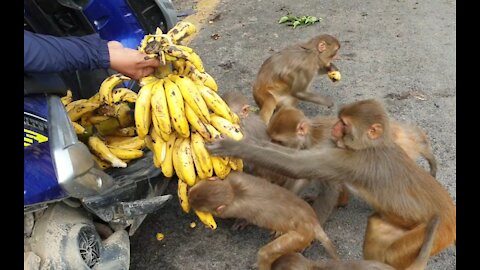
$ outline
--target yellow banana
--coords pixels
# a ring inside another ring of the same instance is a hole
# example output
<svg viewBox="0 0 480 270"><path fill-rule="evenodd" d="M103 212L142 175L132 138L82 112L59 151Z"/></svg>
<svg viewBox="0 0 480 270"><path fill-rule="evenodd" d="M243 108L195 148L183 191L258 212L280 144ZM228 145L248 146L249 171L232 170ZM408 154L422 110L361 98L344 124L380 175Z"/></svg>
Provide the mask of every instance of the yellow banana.
<svg viewBox="0 0 480 270"><path fill-rule="evenodd" d="M187 63L187 69L192 70L193 70L193 73L189 76L196 82L200 82L211 89L216 92L218 91L218 86L216 82L211 75L210 75L206 72L200 72L195 69L194 71Z"/></svg>
<svg viewBox="0 0 480 270"><path fill-rule="evenodd" d="M117 105L115 105L116 112L115 114L118 120L121 127L129 127L133 125L134 125L134 123L133 114L131 109L128 105L127 103L121 103Z"/></svg>
<svg viewBox="0 0 480 270"><path fill-rule="evenodd" d="M93 96L88 99L88 102L96 103L101 104L100 97L99 93L97 91L97 93L93 95Z"/></svg>
<svg viewBox="0 0 480 270"><path fill-rule="evenodd" d="M135 127L131 126L132 127L127 127L118 129L115 131L114 131L112 135L117 136L122 136L131 137L136 136L136 131Z"/></svg>
<svg viewBox="0 0 480 270"><path fill-rule="evenodd" d="M95 136L90 136L88 142L88 144L93 153L102 159L106 161L110 162L113 167L123 167L121 168L127 167L127 164L121 160L112 153L104 142L99 138Z"/></svg>
<svg viewBox="0 0 480 270"><path fill-rule="evenodd" d="M94 161L98 167L99 168L103 170L104 170L111 167L111 164L99 158L95 155L92 154L92 157Z"/></svg>
<svg viewBox="0 0 480 270"><path fill-rule="evenodd" d="M106 136L105 138L108 146L113 147L127 149L143 149L145 146L145 140L141 139L137 136L133 137L110 136Z"/></svg>
<svg viewBox="0 0 480 270"><path fill-rule="evenodd" d="M165 66L167 62L165 53L162 51L160 51L158 56L158 60L159 60L161 66Z"/></svg>
<svg viewBox="0 0 480 270"><path fill-rule="evenodd" d="M136 100L138 96L137 93L130 89L126 88L115 88L112 92L112 99L113 103L116 103L122 101L126 102L135 103Z"/></svg>
<svg viewBox="0 0 480 270"><path fill-rule="evenodd" d="M186 183L179 178L178 181L177 193L180 204L182 209L185 213L189 213L190 209L190 207L188 199L188 193L187 191L188 187Z"/></svg>
<svg viewBox="0 0 480 270"><path fill-rule="evenodd" d="M165 47L165 50L166 54L177 58L181 58L190 61L200 73L205 71L201 58L194 52L190 53L175 45L170 45Z"/></svg>
<svg viewBox="0 0 480 270"><path fill-rule="evenodd" d="M225 162L219 157L215 156L211 156L211 159L213 167L215 173L219 178L223 179L230 173L231 169L231 167L223 163Z"/></svg>
<svg viewBox="0 0 480 270"><path fill-rule="evenodd" d="M130 80L130 78L126 76L119 73L110 76L103 81L98 92L99 93L100 101L109 105L112 105L112 91L114 87L123 82Z"/></svg>
<svg viewBox="0 0 480 270"><path fill-rule="evenodd" d="M123 160L129 160L136 159L142 157L144 153L142 150L134 149L126 149L114 147L108 147L111 152L117 157Z"/></svg>
<svg viewBox="0 0 480 270"><path fill-rule="evenodd" d="M238 158L230 158L229 160L229 164L231 168L237 171L243 172L243 166L244 168L243 160Z"/></svg>
<svg viewBox="0 0 480 270"><path fill-rule="evenodd" d="M166 149L165 158L161 164L162 173L167 177L171 177L173 176L173 172L174 170L172 161L173 155L173 150L175 142L177 138L176 133L172 133L171 135L170 133L170 137L166 144Z"/></svg>
<svg viewBox="0 0 480 270"><path fill-rule="evenodd" d="M179 42L186 37L196 32L196 28L194 24L186 21L180 21L171 29L167 32L167 36L171 37L172 42L177 43Z"/></svg>
<svg viewBox="0 0 480 270"><path fill-rule="evenodd" d="M113 118L114 117L103 115L93 115L87 118L89 119L85 120L90 124L94 124L94 125L102 122Z"/></svg>
<svg viewBox="0 0 480 270"><path fill-rule="evenodd" d="M232 123L226 119L215 114L211 114L211 123L220 133L225 135L237 141L242 139L243 135L241 131L240 126Z"/></svg>
<svg viewBox="0 0 480 270"><path fill-rule="evenodd" d="M168 141L170 139L171 135L173 132L169 134L166 133L161 130L159 131L160 135L164 141Z"/></svg>
<svg viewBox="0 0 480 270"><path fill-rule="evenodd" d="M145 49L148 43L154 40L154 35L147 34L149 35L145 35L141 42L139 47L138 48L139 51L141 52L145 52Z"/></svg>
<svg viewBox="0 0 480 270"><path fill-rule="evenodd" d="M177 85L180 90L185 101L190 107L198 116L204 122L209 123L210 119L209 111L207 105L198 90L197 87L190 78L182 76L174 75L170 75L169 78Z"/></svg>
<svg viewBox="0 0 480 270"><path fill-rule="evenodd" d="M140 88L137 100L136 99L134 114L135 124L137 131L138 137L143 140L147 134L148 134L151 122L151 99L153 86L157 83L157 81L153 81Z"/></svg>
<svg viewBox="0 0 480 270"><path fill-rule="evenodd" d="M90 112L98 108L99 106L100 105L96 103L92 103L87 101L88 102L84 102L78 105L73 107L72 109L68 111L68 114L70 118L72 121L76 121L81 118L82 115L86 113ZM73 103L73 102L67 105L67 106Z"/></svg>
<svg viewBox="0 0 480 270"><path fill-rule="evenodd" d="M165 54L165 57L168 62L174 62L178 60L178 58L170 55L169 54Z"/></svg>
<svg viewBox="0 0 480 270"><path fill-rule="evenodd" d="M329 72L328 73L328 77L334 82L341 80L341 73L338 71L331 71Z"/></svg>
<svg viewBox="0 0 480 270"><path fill-rule="evenodd" d="M164 87L170 116L172 125L175 130L184 138L189 137L190 133L188 122L185 115L185 111L184 102L181 91L175 83L168 78L164 78Z"/></svg>
<svg viewBox="0 0 480 270"><path fill-rule="evenodd" d="M179 73L177 74L183 74L185 69L185 64L186 60L184 59L179 59L176 61L172 62L173 68L175 70Z"/></svg>
<svg viewBox="0 0 480 270"><path fill-rule="evenodd" d="M170 62L166 62L165 65L161 65L156 69L155 74L158 78L163 78L167 76L172 73L172 69L171 67L172 63Z"/></svg>
<svg viewBox="0 0 480 270"><path fill-rule="evenodd" d="M182 172L180 169L181 165L181 163L178 157L179 157L178 152L179 152L179 148L184 138L180 136L176 136L176 141L175 139L172 151L172 163L174 170L176 174L179 179L183 179Z"/></svg>
<svg viewBox="0 0 480 270"><path fill-rule="evenodd" d="M78 134L84 134L86 131L84 127L78 123L76 122L72 122L72 124L77 135Z"/></svg>
<svg viewBox="0 0 480 270"><path fill-rule="evenodd" d="M69 88L67 91L67 94L63 97L61 99L62 104L65 106L71 102L72 102L72 92Z"/></svg>
<svg viewBox="0 0 480 270"><path fill-rule="evenodd" d="M166 98L164 86L163 79L160 79L153 87L153 93L151 98L151 102L152 118L154 118L154 127L159 134L161 131L169 135L172 132L169 112L168 111L167 99Z"/></svg>
<svg viewBox="0 0 480 270"><path fill-rule="evenodd" d="M151 136L152 135L148 135L144 138L145 144L145 145L149 150L153 152L153 142Z"/></svg>
<svg viewBox="0 0 480 270"><path fill-rule="evenodd" d="M195 210L196 215L197 215L201 222L208 226L210 229L215 230L217 227L217 225L214 219L213 215L207 212L199 211Z"/></svg>
<svg viewBox="0 0 480 270"><path fill-rule="evenodd" d="M226 103L216 92L205 86L204 85L196 84L197 87L201 95L209 109L210 109L216 114L226 119L230 122L233 122L232 113L229 107Z"/></svg>
<svg viewBox="0 0 480 270"><path fill-rule="evenodd" d="M213 175L213 167L211 159L209 154L205 146L204 140L200 134L196 132L192 132L191 138L191 142L193 151L193 155L195 166L197 170L197 174L199 175L200 179L205 179Z"/></svg>
<svg viewBox="0 0 480 270"><path fill-rule="evenodd" d="M174 167L176 172L180 171L181 178L190 186L194 186L196 179L196 174L192 155L192 151L190 142L190 138L184 138L179 145L177 150L173 154L177 156L178 168ZM174 165L175 167L175 162Z"/></svg>
<svg viewBox="0 0 480 270"><path fill-rule="evenodd" d="M142 87L154 81L158 80L158 78L157 77L153 75L149 75L149 76L144 77L139 80L139 85Z"/></svg>
<svg viewBox="0 0 480 270"><path fill-rule="evenodd" d="M76 100L71 102L65 106L65 110L68 112L72 110L73 108L78 106L84 103L88 102L88 100L86 99L78 99L80 100Z"/></svg>
<svg viewBox="0 0 480 270"><path fill-rule="evenodd" d="M162 167L161 166L161 164L164 160L166 156L166 143L154 129L152 129L151 134L151 136L153 144L153 150L157 163L154 165L158 168Z"/></svg>
<svg viewBox="0 0 480 270"><path fill-rule="evenodd" d="M205 124L191 108L188 104L185 104L185 114L188 121L193 129L199 133L200 133L200 135L208 140L212 140L212 136L208 130Z"/></svg>
<svg viewBox="0 0 480 270"><path fill-rule="evenodd" d="M205 124L205 126L207 129L210 136L209 138L203 137L203 138L209 142L211 142L221 137L221 133L213 126L210 124ZM201 133L200 134L203 136Z"/></svg>

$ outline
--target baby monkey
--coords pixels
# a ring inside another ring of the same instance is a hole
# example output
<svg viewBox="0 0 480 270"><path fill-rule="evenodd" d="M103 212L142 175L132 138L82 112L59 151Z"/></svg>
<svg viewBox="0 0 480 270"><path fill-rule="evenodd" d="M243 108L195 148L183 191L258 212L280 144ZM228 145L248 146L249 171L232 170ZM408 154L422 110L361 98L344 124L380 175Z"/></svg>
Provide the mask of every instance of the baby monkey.
<svg viewBox="0 0 480 270"><path fill-rule="evenodd" d="M257 254L257 264L259 270L271 269L271 264L278 258L284 254L301 251L310 245L313 240L319 240L332 258L338 259L336 248L328 237L319 223L315 213L309 204L289 191L277 185L272 184L265 180L245 173L232 172L223 180L215 177L199 182L189 190L188 194L190 206L197 210L208 212L220 218L239 218L266 229L277 232L280 236L261 248Z"/></svg>

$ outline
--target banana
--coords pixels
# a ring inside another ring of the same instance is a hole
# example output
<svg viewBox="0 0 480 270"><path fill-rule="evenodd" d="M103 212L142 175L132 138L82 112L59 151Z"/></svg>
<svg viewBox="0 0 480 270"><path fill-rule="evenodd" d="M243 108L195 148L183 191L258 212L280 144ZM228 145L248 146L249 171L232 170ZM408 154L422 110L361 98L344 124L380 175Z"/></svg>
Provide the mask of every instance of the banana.
<svg viewBox="0 0 480 270"><path fill-rule="evenodd" d="M177 193L180 204L182 209L185 213L189 213L190 209L190 207L187 194L188 194L187 190L188 188L187 184L179 178L178 181Z"/></svg>
<svg viewBox="0 0 480 270"><path fill-rule="evenodd" d="M113 147L127 149L137 149L139 150L144 148L145 146L145 140L141 139L137 136L133 137L110 136L106 136L105 138L108 146Z"/></svg>
<svg viewBox="0 0 480 270"><path fill-rule="evenodd" d="M118 129L115 131L114 131L112 135L117 136L122 136L131 137L136 136L136 131L135 127L131 126L132 127L127 127Z"/></svg>
<svg viewBox="0 0 480 270"><path fill-rule="evenodd" d="M190 124L193 129L199 133L204 138L210 141L212 138L212 136L208 130L205 124L195 113L188 104L185 104L185 113L187 120Z"/></svg>
<svg viewBox="0 0 480 270"><path fill-rule="evenodd" d="M164 132L161 130L159 131L160 135L164 141L168 141L170 139L171 135L173 132L170 134L168 134Z"/></svg>
<svg viewBox="0 0 480 270"><path fill-rule="evenodd" d="M341 73L338 71L332 71L328 72L328 77L334 82L340 81L341 79Z"/></svg>
<svg viewBox="0 0 480 270"><path fill-rule="evenodd" d="M145 49L148 43L154 40L154 35L148 35L150 34L146 35L145 35L141 42L139 47L138 48L139 51L141 52L145 52Z"/></svg>
<svg viewBox="0 0 480 270"><path fill-rule="evenodd" d="M210 75L206 72L200 72L195 69L193 69L187 64L187 69L192 70L193 70L193 73L190 74L190 77L196 82L200 82L211 89L216 92L218 91L218 86L216 82L211 75Z"/></svg>
<svg viewBox="0 0 480 270"><path fill-rule="evenodd" d="M196 179L196 174L192 155L192 151L190 142L190 138L186 138L181 141L176 152L172 153L178 157L176 157L178 162L179 168L175 168L176 172L180 171L182 178L189 186L194 186Z"/></svg>
<svg viewBox="0 0 480 270"><path fill-rule="evenodd" d="M142 157L144 153L142 150L134 149L126 149L114 147L108 147L111 152L117 157L123 160L129 160L136 159Z"/></svg>
<svg viewBox="0 0 480 270"><path fill-rule="evenodd" d="M170 37L172 41L172 42L177 43L179 42L186 37L196 32L196 28L194 24L186 21L179 21L173 28L168 31L166 35Z"/></svg>
<svg viewBox="0 0 480 270"><path fill-rule="evenodd" d="M211 159L213 167L215 173L219 178L223 179L230 173L231 169L231 167L223 163L225 162L219 157L215 156L211 156Z"/></svg>
<svg viewBox="0 0 480 270"><path fill-rule="evenodd" d="M114 117L103 115L93 115L89 117L85 120L90 124L94 124L92 125L98 124L102 122L113 118Z"/></svg>
<svg viewBox="0 0 480 270"><path fill-rule="evenodd" d="M72 92L69 88L67 91L67 94L63 97L61 99L62 104L65 106L71 102L72 102Z"/></svg>
<svg viewBox="0 0 480 270"><path fill-rule="evenodd" d="M165 53L162 51L160 51L157 58L159 61L161 66L165 66L167 62Z"/></svg>
<svg viewBox="0 0 480 270"><path fill-rule="evenodd" d="M78 99L80 100L76 100L71 102L65 106L65 110L68 112L72 110L73 108L78 106L84 103L88 102L88 100L86 99Z"/></svg>
<svg viewBox="0 0 480 270"><path fill-rule="evenodd" d="M171 133L169 139L166 143L166 149L165 158L161 164L161 168L163 173L165 177L171 177L173 176L173 172L174 170L172 161L173 155L173 151L174 145L177 139L176 133Z"/></svg>
<svg viewBox="0 0 480 270"><path fill-rule="evenodd" d="M209 142L211 142L221 137L221 133L213 126L210 124L204 124L207 129L210 136L209 138L203 137L203 138ZM200 134L203 136L201 133Z"/></svg>
<svg viewBox="0 0 480 270"><path fill-rule="evenodd" d="M220 133L225 135L233 139L238 141L242 139L243 135L241 131L240 126L232 123L226 119L215 114L211 114L211 123Z"/></svg>
<svg viewBox="0 0 480 270"><path fill-rule="evenodd" d="M88 102L96 103L101 104L100 97L99 93L97 91L97 93L88 99Z"/></svg>
<svg viewBox="0 0 480 270"><path fill-rule="evenodd" d="M172 131L169 112L168 111L167 99L166 98L164 86L163 79L161 79L153 86L153 93L151 99L151 105L152 115L154 127L159 134L161 131L169 135Z"/></svg>
<svg viewBox="0 0 480 270"><path fill-rule="evenodd" d="M190 61L195 67L199 72L205 72L205 70L201 58L194 52L193 51L190 53L175 45L170 45L165 47L165 53L173 57L180 58Z"/></svg>
<svg viewBox="0 0 480 270"><path fill-rule="evenodd" d="M151 136L153 144L153 150L157 163L154 165L158 168L161 168L161 164L164 160L166 156L166 142L161 138L159 134L156 133L154 129L152 129L151 134Z"/></svg>
<svg viewBox="0 0 480 270"><path fill-rule="evenodd" d="M69 118L70 116L71 121L76 121L81 118L82 115L86 113L90 112L98 108L99 106L100 105L96 103L92 103L87 101L75 106L70 110L68 112ZM73 103L75 102L73 102L67 105L67 106Z"/></svg>
<svg viewBox="0 0 480 270"><path fill-rule="evenodd" d="M202 121L207 123L210 122L210 118L209 111L207 105L203 99L196 86L190 78L183 76L173 75L169 75L169 79L171 79L177 85L180 90L185 101L190 107L198 116Z"/></svg>
<svg viewBox="0 0 480 270"><path fill-rule="evenodd" d="M134 125L133 113L131 109L127 103L120 103L115 105L115 116L118 120L121 127L129 127L133 125Z"/></svg>
<svg viewBox="0 0 480 270"><path fill-rule="evenodd" d="M172 125L175 130L184 138L189 137L190 133L188 122L185 115L185 109L184 102L181 91L175 83L168 78L164 78L164 87L170 116Z"/></svg>
<svg viewBox="0 0 480 270"><path fill-rule="evenodd" d="M176 174L179 179L183 179L182 172L180 169L181 163L179 159L178 158L179 147L183 140L185 139L181 137L182 136L178 137L176 135L176 139L174 142L172 150L172 163L174 170Z"/></svg>
<svg viewBox="0 0 480 270"><path fill-rule="evenodd" d="M152 135L148 135L144 138L145 144L145 145L149 150L153 152L153 142L151 136Z"/></svg>
<svg viewBox="0 0 480 270"><path fill-rule="evenodd" d="M99 138L95 136L91 136L90 138L89 136L88 144L93 153L102 159L106 161L110 162L113 167L123 167L121 168L127 167L127 164L118 158L112 153L104 142Z"/></svg>
<svg viewBox="0 0 480 270"><path fill-rule="evenodd" d="M179 59L176 61L172 62L173 68L175 70L179 73L177 74L183 74L185 70L186 59Z"/></svg>
<svg viewBox="0 0 480 270"><path fill-rule="evenodd" d="M165 54L165 56L166 60L170 62L174 62L178 60L178 58L170 55L169 54Z"/></svg>
<svg viewBox="0 0 480 270"><path fill-rule="evenodd" d="M154 86L158 81L153 81L140 88L137 100L136 99L134 114L135 124L137 131L138 137L143 140L147 134L148 134L151 122L151 102L152 90Z"/></svg>
<svg viewBox="0 0 480 270"><path fill-rule="evenodd" d="M76 122L72 122L72 124L77 135L78 134L84 134L86 131L84 127L78 123Z"/></svg>
<svg viewBox="0 0 480 270"><path fill-rule="evenodd" d="M106 120L98 123L94 125L96 130L100 135L104 136L113 134L119 127L120 126L118 120L115 118L111 117Z"/></svg>
<svg viewBox="0 0 480 270"><path fill-rule="evenodd" d="M233 114L229 107L226 103L216 92L205 86L204 85L196 84L197 88L198 89L208 108L210 109L216 114L226 119L230 122L233 122L232 114Z"/></svg>
<svg viewBox="0 0 480 270"><path fill-rule="evenodd" d="M205 179L213 175L213 167L211 159L209 154L206 148L205 149L205 144L204 140L200 134L196 132L192 132L191 139L191 143L193 151L193 157L196 170L197 168L197 173L200 179Z"/></svg>
<svg viewBox="0 0 480 270"><path fill-rule="evenodd" d="M92 154L92 157L97 166L101 169L104 170L111 167L111 164L99 158L95 155Z"/></svg>
<svg viewBox="0 0 480 270"><path fill-rule="evenodd" d="M168 74L172 73L172 69L171 67L172 63L170 62L166 62L165 65L161 65L156 69L155 74L158 78L163 78L167 76L168 76Z"/></svg>
<svg viewBox="0 0 480 270"><path fill-rule="evenodd" d="M189 53L195 52L193 50L193 49L187 46L176 44L175 46L183 50L184 51L188 52Z"/></svg>
<svg viewBox="0 0 480 270"><path fill-rule="evenodd" d="M207 212L199 211L195 210L195 213L202 222L203 223L213 230L217 229L217 225L214 219L213 215Z"/></svg>
<svg viewBox="0 0 480 270"><path fill-rule="evenodd" d="M243 172L243 166L244 168L243 160L238 158L230 158L229 160L229 164L231 168L237 171ZM234 166L231 165L234 164ZM236 168L233 167L235 166Z"/></svg>
<svg viewBox="0 0 480 270"><path fill-rule="evenodd" d="M158 80L158 78L157 77L153 75L149 75L149 76L144 77L139 80L139 85L142 87L154 81Z"/></svg>
<svg viewBox="0 0 480 270"><path fill-rule="evenodd" d="M119 73L110 76L103 81L98 92L100 97L100 101L109 105L112 105L112 91L114 87L123 82L130 80L130 78Z"/></svg>
<svg viewBox="0 0 480 270"><path fill-rule="evenodd" d="M131 89L125 88L116 88L112 90L112 101L113 103L117 103L121 101L133 103L135 103L136 100L138 96L136 92L132 91Z"/></svg>

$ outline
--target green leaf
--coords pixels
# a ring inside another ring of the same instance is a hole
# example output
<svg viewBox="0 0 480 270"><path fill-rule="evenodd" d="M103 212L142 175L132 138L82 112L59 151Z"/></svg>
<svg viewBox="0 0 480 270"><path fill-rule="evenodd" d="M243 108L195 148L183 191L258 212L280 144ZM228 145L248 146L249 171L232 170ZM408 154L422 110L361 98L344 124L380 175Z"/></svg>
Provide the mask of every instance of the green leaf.
<svg viewBox="0 0 480 270"><path fill-rule="evenodd" d="M294 30L296 27L297 26L301 24L301 22L299 21L295 21L294 20L293 25Z"/></svg>
<svg viewBox="0 0 480 270"><path fill-rule="evenodd" d="M286 22L290 20L289 16L284 16L282 17L281 17L278 23L281 24Z"/></svg>

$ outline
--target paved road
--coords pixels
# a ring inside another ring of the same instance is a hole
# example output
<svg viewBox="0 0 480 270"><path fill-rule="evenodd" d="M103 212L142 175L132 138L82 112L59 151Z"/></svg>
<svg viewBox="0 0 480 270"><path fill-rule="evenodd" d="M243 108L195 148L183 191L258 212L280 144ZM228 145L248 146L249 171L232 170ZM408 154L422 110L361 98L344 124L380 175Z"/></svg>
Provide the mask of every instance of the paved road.
<svg viewBox="0 0 480 270"><path fill-rule="evenodd" d="M250 97L252 82L260 65L273 52L299 40L305 40L319 33L329 33L338 37L342 44L340 59L336 63L342 73L343 80L334 86L327 78L318 78L313 85L315 90L331 96L339 104L367 98L378 98L384 101L391 115L398 119L416 122L428 132L439 164L438 180L446 187L455 200L456 193L456 2L449 0L416 0L380 1L366 0L304 1L270 0L244 1L222 0L204 23L203 28L190 44L202 57L207 71L217 79L221 93L227 91L240 91ZM229 230L232 222L228 220L218 220L218 228L215 232L198 225L194 230L189 227L190 221L197 221L194 216L182 213L177 202L172 200L166 207L149 216L132 238L131 255L131 269L212 269L250 269L255 261L257 250L270 239L267 231L252 227L240 232ZM342 258L362 258L361 250L366 221L371 209L360 200L352 199L346 208L336 210L324 228L336 245ZM297 15L313 15L324 19L319 23L310 27L291 29L277 23L278 19L288 12ZM431 259L427 269L456 269L456 248L451 247ZM318 114L333 115L337 108L330 110L301 102L301 107L311 116ZM320 259L328 257L322 246L316 243L304 254L311 259ZM154 236L158 231L165 234L164 241L157 241ZM168 190L174 195L176 185L174 180ZM211 35L218 35L218 40L212 39ZM198 7L205 1L198 1Z"/></svg>

